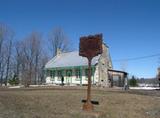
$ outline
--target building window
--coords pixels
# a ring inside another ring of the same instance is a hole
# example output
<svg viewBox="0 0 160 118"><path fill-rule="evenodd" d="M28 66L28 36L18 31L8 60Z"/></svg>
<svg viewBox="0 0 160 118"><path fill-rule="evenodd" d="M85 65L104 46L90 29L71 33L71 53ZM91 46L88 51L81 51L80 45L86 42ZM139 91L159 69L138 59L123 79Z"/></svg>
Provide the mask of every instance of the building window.
<svg viewBox="0 0 160 118"><path fill-rule="evenodd" d="M50 76L50 70L47 70L46 72L46 76Z"/></svg>
<svg viewBox="0 0 160 118"><path fill-rule="evenodd" d="M72 83L72 70L66 70L66 83L69 83L67 84Z"/></svg>
<svg viewBox="0 0 160 118"><path fill-rule="evenodd" d="M78 69L75 70L76 76L76 81L80 81L80 70Z"/></svg>
<svg viewBox="0 0 160 118"><path fill-rule="evenodd" d="M66 73L67 77L71 77L72 75L72 70L67 70Z"/></svg>
<svg viewBox="0 0 160 118"><path fill-rule="evenodd" d="M58 81L61 81L62 73L62 71L58 71Z"/></svg>
<svg viewBox="0 0 160 118"><path fill-rule="evenodd" d="M88 69L85 69L85 76L88 77Z"/></svg>
<svg viewBox="0 0 160 118"><path fill-rule="evenodd" d="M55 79L55 71L54 70L50 70L50 73L51 81L54 81Z"/></svg>

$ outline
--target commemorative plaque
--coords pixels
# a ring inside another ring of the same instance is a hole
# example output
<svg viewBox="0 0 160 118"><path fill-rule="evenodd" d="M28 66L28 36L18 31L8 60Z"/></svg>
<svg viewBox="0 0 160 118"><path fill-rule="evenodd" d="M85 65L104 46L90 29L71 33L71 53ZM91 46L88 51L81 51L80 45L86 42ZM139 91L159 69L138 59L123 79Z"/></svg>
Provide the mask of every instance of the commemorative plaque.
<svg viewBox="0 0 160 118"><path fill-rule="evenodd" d="M87 58L88 60L88 81L87 96L86 102L83 105L83 110L88 111L92 111L93 109L93 104L91 102L91 62L93 57L97 56L97 55L102 53L102 34L98 34L96 35L92 35L85 37L81 37L80 40L79 51L79 55Z"/></svg>
<svg viewBox="0 0 160 118"><path fill-rule="evenodd" d="M80 44L79 55L85 57L89 58L93 58L93 57L97 56L97 55L102 53L102 34L97 34L99 35L93 35L95 36L91 35L87 37L81 37L80 40Z"/></svg>

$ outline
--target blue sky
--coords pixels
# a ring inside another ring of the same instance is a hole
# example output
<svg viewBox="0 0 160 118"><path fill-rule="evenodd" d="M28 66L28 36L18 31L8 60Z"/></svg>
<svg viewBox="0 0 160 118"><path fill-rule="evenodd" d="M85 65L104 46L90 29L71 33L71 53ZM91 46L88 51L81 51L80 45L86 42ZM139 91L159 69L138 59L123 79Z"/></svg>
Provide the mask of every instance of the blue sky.
<svg viewBox="0 0 160 118"><path fill-rule="evenodd" d="M64 31L71 41L71 45L74 50L78 50L79 46L79 37L85 35L100 33L103 33L104 42L110 47L110 51L113 62L114 69L120 69L124 68L130 73L139 77L154 77L156 74L156 70L160 62L158 64L158 59L160 56L138 60L130 61L113 61L118 59L131 58L145 56L160 53L160 47L159 49L160 39L160 0L0 0L0 21L6 24L14 30L16 34L16 39L22 39L33 31L38 31L43 33L44 38L47 38L48 33L55 27L60 27L64 29Z"/></svg>

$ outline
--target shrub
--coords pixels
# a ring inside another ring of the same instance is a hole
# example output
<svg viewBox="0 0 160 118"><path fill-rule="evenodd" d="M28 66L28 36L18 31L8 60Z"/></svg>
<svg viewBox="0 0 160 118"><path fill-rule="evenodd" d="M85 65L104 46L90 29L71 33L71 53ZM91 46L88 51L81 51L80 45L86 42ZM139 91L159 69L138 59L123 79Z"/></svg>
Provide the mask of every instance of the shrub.
<svg viewBox="0 0 160 118"><path fill-rule="evenodd" d="M129 81L129 85L133 87L137 86L137 81L133 75L132 77Z"/></svg>
<svg viewBox="0 0 160 118"><path fill-rule="evenodd" d="M13 78L9 80L9 84L12 85L18 85L19 83L19 79L15 74Z"/></svg>

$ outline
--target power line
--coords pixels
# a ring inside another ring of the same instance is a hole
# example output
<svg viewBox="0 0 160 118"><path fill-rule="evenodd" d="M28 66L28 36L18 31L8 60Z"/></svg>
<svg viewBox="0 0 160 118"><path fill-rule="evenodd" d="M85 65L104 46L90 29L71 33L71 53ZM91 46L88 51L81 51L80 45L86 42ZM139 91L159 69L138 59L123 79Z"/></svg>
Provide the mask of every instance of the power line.
<svg viewBox="0 0 160 118"><path fill-rule="evenodd" d="M144 56L131 58L119 59L113 60L114 62L127 61L131 61L144 59L149 58L160 56L160 53L156 54L155 54Z"/></svg>

